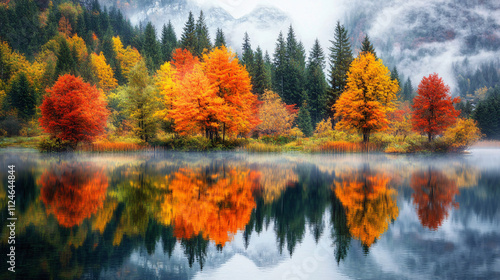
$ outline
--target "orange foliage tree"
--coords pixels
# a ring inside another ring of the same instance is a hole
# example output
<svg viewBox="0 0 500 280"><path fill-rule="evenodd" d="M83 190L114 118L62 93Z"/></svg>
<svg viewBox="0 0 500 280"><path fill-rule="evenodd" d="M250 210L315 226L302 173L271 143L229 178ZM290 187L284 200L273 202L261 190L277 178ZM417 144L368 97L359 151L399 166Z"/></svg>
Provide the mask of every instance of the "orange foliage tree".
<svg viewBox="0 0 500 280"><path fill-rule="evenodd" d="M180 82L178 86L178 92L177 96L172 102L173 108L169 114L175 122L175 130L182 134L195 133L204 133L212 138L218 130L220 121L224 121L228 111L228 108L221 97L217 96L215 87L210 82L202 70L201 66L197 64L192 72L188 73Z"/></svg>
<svg viewBox="0 0 500 280"><path fill-rule="evenodd" d="M70 141L74 145L81 141L90 141L100 134L104 133L108 114L106 107L107 105L103 95L96 87L84 82L81 78L67 74L60 76L52 88L46 90L47 94L44 98L41 108L41 117L39 121L45 132L50 133L57 138Z"/></svg>
<svg viewBox="0 0 500 280"><path fill-rule="evenodd" d="M399 210L394 197L398 194L395 190L387 187L390 179L386 174L374 174L366 170L362 172L347 173L340 175L341 180L335 183L335 188L334 192L341 202L345 209L347 214L347 225L352 236L360 240L366 246L371 246L388 228L389 223L398 218Z"/></svg>
<svg viewBox="0 0 500 280"><path fill-rule="evenodd" d="M225 46L221 46L204 55L202 65L205 73L211 84L216 88L216 92L219 97L223 98L228 109L228 113L225 119L221 119L222 125L223 140L225 135L226 129L229 133L236 134L238 133L245 134L251 131L259 122L257 115L257 96L251 92L252 87L249 74L244 66L240 65L235 53L228 50Z"/></svg>
<svg viewBox="0 0 500 280"><path fill-rule="evenodd" d="M261 122L258 126L258 130L262 133L268 135L273 134L280 135L284 135L288 133L292 128L294 122L297 116L296 110L290 110L290 106L285 104L282 100L278 94L272 91L266 90L262 97L262 104L259 109L258 116Z"/></svg>
<svg viewBox="0 0 500 280"><path fill-rule="evenodd" d="M381 60L375 58L373 54L369 52L363 52L351 64L347 77L347 85L345 90L334 105L335 117L340 120L336 125L336 129L341 130L356 130L363 134L363 141L367 143L371 132L384 130L388 124L387 113L394 109L394 101L399 88L397 81L390 79L390 71L383 65Z"/></svg>
<svg viewBox="0 0 500 280"><path fill-rule="evenodd" d="M190 238L201 233L205 239L213 240L218 245L222 245L231 240L233 235L239 230L243 229L250 219L252 210L256 205L252 193L258 185L259 176L258 172L243 169L211 166L197 170L182 168L177 172L167 177L172 195L172 201L176 201L175 210L175 237L180 238Z"/></svg>
<svg viewBox="0 0 500 280"><path fill-rule="evenodd" d="M177 77L179 79L183 79L186 74L192 72L194 68L194 64L195 65L199 63L199 61L198 57L194 56L186 49L181 49L179 48L174 51L172 58L172 64L175 68Z"/></svg>
<svg viewBox="0 0 500 280"><path fill-rule="evenodd" d="M395 136L399 135L403 136L403 140L410 134L412 129L411 122L411 111L410 106L408 102L405 102L400 104L399 108L396 110L388 113L388 118L390 122L387 130Z"/></svg>
<svg viewBox="0 0 500 280"><path fill-rule="evenodd" d="M424 77L418 87L417 95L413 101L413 105L412 124L415 131L427 134L429 142L432 141L433 137L439 134L448 127L453 124L460 113L460 111L455 110L453 104L460 102L459 98L452 99L449 93L450 89L435 72L427 77Z"/></svg>
<svg viewBox="0 0 500 280"><path fill-rule="evenodd" d="M452 207L458 207L458 203L454 202L454 198L459 192L455 182L449 179L439 171L430 170L412 173L410 186L413 188L414 192L412 195L413 201L417 208L417 213L422 225L435 231L441 225L443 221L448 215L449 209Z"/></svg>
<svg viewBox="0 0 500 280"><path fill-rule="evenodd" d="M90 164L82 163L78 163L70 164L64 163L48 170L44 172L40 178L39 183L42 186L41 191L41 199L45 205L46 209L47 215L54 214L60 225L64 227L71 227L81 224L84 219L88 218L102 207L108 185L108 179L102 168L98 168Z"/></svg>

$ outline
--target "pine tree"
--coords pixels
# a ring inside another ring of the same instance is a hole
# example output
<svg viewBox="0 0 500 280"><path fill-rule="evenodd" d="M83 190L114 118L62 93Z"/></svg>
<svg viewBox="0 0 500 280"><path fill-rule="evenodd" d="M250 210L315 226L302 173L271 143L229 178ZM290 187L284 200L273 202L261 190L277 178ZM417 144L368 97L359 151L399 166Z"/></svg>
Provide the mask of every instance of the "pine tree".
<svg viewBox="0 0 500 280"><path fill-rule="evenodd" d="M217 28L215 43L215 47L227 46L226 45L226 41L225 36L222 29L221 28Z"/></svg>
<svg viewBox="0 0 500 280"><path fill-rule="evenodd" d="M149 21L145 28L144 37L143 54L146 59L147 64L149 70L153 72L159 68L161 62L160 51L160 47L158 41L156 37L156 31L153 25Z"/></svg>
<svg viewBox="0 0 500 280"><path fill-rule="evenodd" d="M56 76L59 76L66 73L75 74L76 74L76 62L74 58L67 42L66 39L62 38L59 43L59 50L57 56L56 72Z"/></svg>
<svg viewBox="0 0 500 280"><path fill-rule="evenodd" d="M168 61L170 61L172 57L172 53L175 49L177 46L177 38L172 24L170 20L167 26L164 25L162 31L162 39L161 43L162 45L161 49L162 51L162 58L163 62Z"/></svg>
<svg viewBox="0 0 500 280"><path fill-rule="evenodd" d="M195 53L199 58L202 55L204 50L211 51L212 47L210 40L208 28L205 22L203 11L200 11L200 13L196 26L197 45Z"/></svg>
<svg viewBox="0 0 500 280"><path fill-rule="evenodd" d="M254 57L252 47L251 49L250 39L247 32L245 32L244 36L244 40L243 44L242 49L243 52L241 62L242 60L243 65L245 65L249 73L253 78L253 73Z"/></svg>
<svg viewBox="0 0 500 280"><path fill-rule="evenodd" d="M411 101L413 99L413 95L414 91L410 78L408 77L404 85L403 90L403 94L402 92L403 98L403 100L407 100Z"/></svg>
<svg viewBox="0 0 500 280"><path fill-rule="evenodd" d="M368 35L365 35L365 37L362 43L362 44L361 48L360 53L366 52L370 52L374 55L376 59L378 59L373 45L370 41Z"/></svg>
<svg viewBox="0 0 500 280"><path fill-rule="evenodd" d="M192 53L194 54L197 47L197 41L196 26L194 18L192 12L190 12L189 15L188 20L185 25L183 31L183 35L182 33L180 44L181 48L186 49Z"/></svg>
<svg viewBox="0 0 500 280"><path fill-rule="evenodd" d="M253 69L254 74L252 78L252 92L260 97L264 94L265 90L270 89L270 77L268 76L268 72L264 61L262 51L260 47L257 47L255 54L255 61Z"/></svg>
<svg viewBox="0 0 500 280"><path fill-rule="evenodd" d="M31 86L24 72L21 72L12 82L11 89L9 92L9 96L12 107L16 108L18 112L18 116L23 120L27 120L35 114L36 102L36 92Z"/></svg>
<svg viewBox="0 0 500 280"><path fill-rule="evenodd" d="M101 49L101 51L104 55L107 61L113 70L114 74L114 77L118 80L118 84L122 85L126 83L126 80L122 73L122 69L120 64L118 60L117 59L117 54L114 49L113 47L113 43L112 39L113 37L113 33L111 29L108 29L108 30L105 34L102 40Z"/></svg>
<svg viewBox="0 0 500 280"><path fill-rule="evenodd" d="M273 57L272 79L273 87L274 91L280 95L280 96L285 102L284 83L287 60L286 55L287 54L286 47L286 43L283 36L282 32L280 32L277 41L275 51Z"/></svg>
<svg viewBox="0 0 500 280"><path fill-rule="evenodd" d="M288 104L302 104L302 100L307 100L307 93L305 90L305 73L306 75L305 66L305 51L302 43L297 41L293 28L290 25L287 37L286 46L286 59L283 88L285 95L283 99Z"/></svg>
<svg viewBox="0 0 500 280"><path fill-rule="evenodd" d="M323 70L325 63L325 59L323 51L319 43L318 39L316 39L310 54L307 67L307 89L309 100L309 109L311 116L313 128L317 123L322 120L327 109L326 104L326 91L327 87Z"/></svg>
<svg viewBox="0 0 500 280"><path fill-rule="evenodd" d="M330 63L329 78L329 82L330 86L328 96L328 114L333 119L334 112L332 108L342 92L343 92L347 83L347 74L353 58L351 47L348 36L348 33L344 26L337 22L336 29L335 27L334 41L331 41L333 46L329 48L331 53L329 59Z"/></svg>
<svg viewBox="0 0 500 280"><path fill-rule="evenodd" d="M298 128L303 132L306 137L310 137L311 136L313 132L313 128L311 118L307 104L308 103L304 100L298 114L297 121Z"/></svg>

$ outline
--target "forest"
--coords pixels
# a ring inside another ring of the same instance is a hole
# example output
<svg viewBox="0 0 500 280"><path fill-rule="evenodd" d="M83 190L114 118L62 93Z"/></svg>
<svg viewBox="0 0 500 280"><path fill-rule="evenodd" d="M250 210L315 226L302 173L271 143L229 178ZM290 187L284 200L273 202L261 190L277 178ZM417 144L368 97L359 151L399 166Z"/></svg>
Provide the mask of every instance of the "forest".
<svg viewBox="0 0 500 280"><path fill-rule="evenodd" d="M135 26L116 8L101 7L98 1L42 0L1 0L0 5L0 146L19 146L36 147L43 151L80 150L89 151L124 151L157 148L181 150L239 149L264 152L284 151L331 152L383 151L391 153L402 153L426 151L460 151L482 139L500 140L500 83L498 63L483 64L475 70L466 60L454 66L459 87L454 93L438 73L430 73L414 88L410 79L398 74L398 68L384 65L367 34L361 46L351 46L348 30L338 21L330 45L325 51L317 39L308 53L292 27L279 34L273 52L252 47L248 33L242 39L242 53L238 54L227 46L224 31L217 28L215 39L211 39L203 12L196 16L190 13L179 37L170 22L158 31L150 22Z"/></svg>

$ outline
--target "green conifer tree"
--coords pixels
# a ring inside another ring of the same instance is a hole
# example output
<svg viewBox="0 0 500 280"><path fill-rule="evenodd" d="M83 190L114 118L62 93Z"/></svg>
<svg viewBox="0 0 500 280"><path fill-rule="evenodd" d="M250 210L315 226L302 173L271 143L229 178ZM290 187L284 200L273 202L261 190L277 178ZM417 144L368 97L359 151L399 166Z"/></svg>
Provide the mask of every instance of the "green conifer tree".
<svg viewBox="0 0 500 280"><path fill-rule="evenodd" d="M196 24L196 30L197 42L195 54L200 57L203 53L204 50L211 51L212 47L210 40L208 28L205 22L203 11L200 11L200 14L198 20Z"/></svg>
<svg viewBox="0 0 500 280"><path fill-rule="evenodd" d="M306 137L308 137L312 136L313 132L313 128L311 118L307 104L308 103L304 100L301 107L300 106L299 112L297 118L297 124L299 129L303 132Z"/></svg>
<svg viewBox="0 0 500 280"><path fill-rule="evenodd" d="M194 18L192 12L190 12L189 15L188 20L185 25L183 30L183 34L181 36L180 44L181 48L186 49L192 53L193 54L197 53L196 52L197 46L197 41L196 26Z"/></svg>

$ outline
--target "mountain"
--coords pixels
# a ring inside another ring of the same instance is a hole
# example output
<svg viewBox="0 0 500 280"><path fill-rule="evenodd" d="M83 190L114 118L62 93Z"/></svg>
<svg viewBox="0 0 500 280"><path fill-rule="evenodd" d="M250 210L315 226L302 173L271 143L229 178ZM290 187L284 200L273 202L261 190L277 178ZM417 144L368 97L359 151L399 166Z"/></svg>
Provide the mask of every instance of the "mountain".
<svg viewBox="0 0 500 280"><path fill-rule="evenodd" d="M330 47L333 36L333 30L337 19L348 28L355 55L365 34L369 35L379 56L390 69L397 65L400 74L411 78L414 85L418 84L423 76L436 72L455 90L464 71L475 71L482 63L494 61L499 66L500 48L500 2L496 0L441 0L437 1L419 0L408 1L402 0L373 1L363 0L338 0L334 2L326 0L312 3L275 1L273 5L261 0L249 1L251 9L244 5L246 2L230 1L231 7L224 6L225 1L179 0L148 0L144 1L132 0L119 1L115 0L100 0L103 5L118 5L130 19L134 23L150 21L156 25L159 33L163 24L171 20L179 38L190 10L197 17L202 8L213 40L217 28L223 28L229 45L240 53L245 30L249 34L253 49L258 45L272 54L279 31L286 33L289 25L293 25L299 39L303 41L306 51L311 47L315 38L319 39L324 50ZM467 69L456 70L466 61ZM235 18L234 11L238 9L242 10Z"/></svg>

